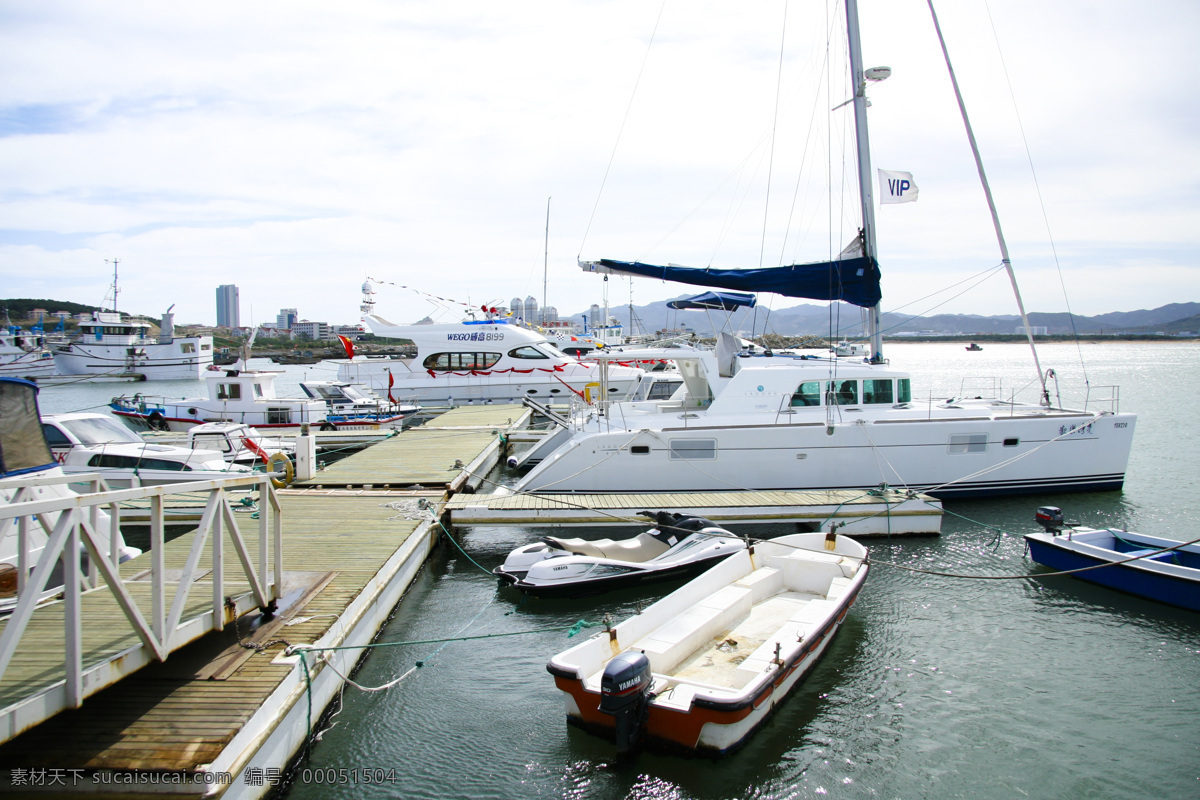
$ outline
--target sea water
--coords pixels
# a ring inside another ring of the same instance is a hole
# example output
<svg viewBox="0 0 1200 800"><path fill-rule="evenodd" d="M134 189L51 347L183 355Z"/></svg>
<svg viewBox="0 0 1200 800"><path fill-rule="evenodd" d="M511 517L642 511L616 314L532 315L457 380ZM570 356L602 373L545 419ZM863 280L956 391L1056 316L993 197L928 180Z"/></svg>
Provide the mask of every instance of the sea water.
<svg viewBox="0 0 1200 800"><path fill-rule="evenodd" d="M1055 369L1064 404L1082 403L1081 388L1120 384L1120 409L1139 414L1124 491L947 502L941 537L865 540L875 563L861 596L820 665L742 750L719 760L644 754L619 760L612 744L567 726L563 698L544 666L551 656L578 641L567 635L579 621L621 620L671 588L630 591L584 600L528 600L487 573L512 549L547 531L521 528L466 528L446 537L399 606L354 676L355 683L370 689L407 677L382 692L347 687L337 712L319 723L319 737L279 793L291 800L338 798L838 798L1200 798L1200 616L1068 578L1010 579L1046 571L1029 561L1020 534L1036 530L1036 506L1057 504L1071 522L1119 527L1180 540L1200 537L1196 416L1200 386L1200 344L1107 342L1038 346L1042 367ZM1002 393L1029 399L1039 392L1027 344L989 344L980 353L949 343L890 345L886 356L914 374L913 397L966 395L998 376ZM166 383L47 388L40 395L44 413L129 390L170 395ZM330 379L330 366L286 367L279 393L289 393L302 377ZM573 530L570 535L621 535L619 529ZM197 384L178 387L183 397L201 393Z"/></svg>

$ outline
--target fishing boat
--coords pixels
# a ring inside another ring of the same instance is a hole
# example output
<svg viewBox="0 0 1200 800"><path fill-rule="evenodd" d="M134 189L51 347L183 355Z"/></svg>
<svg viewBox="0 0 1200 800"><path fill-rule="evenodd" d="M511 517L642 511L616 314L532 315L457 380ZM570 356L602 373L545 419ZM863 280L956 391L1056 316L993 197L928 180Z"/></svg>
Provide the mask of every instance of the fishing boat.
<svg viewBox="0 0 1200 800"><path fill-rule="evenodd" d="M75 495L67 476L50 450L42 429L37 402L38 387L33 382L0 376L0 509L12 510L14 506ZM59 511L38 519L41 524L28 527L17 519L21 514L0 518L0 613L11 612L18 602L20 589L26 584L20 574L23 569L28 574L38 562L39 555L46 546L59 520ZM94 519L95 540L108 543L102 548L116 564L140 554L140 550L126 545L119 530L112 530L110 516L101 510ZM40 599L49 599L58 595L62 588L61 576L56 584L51 583Z"/></svg>
<svg viewBox="0 0 1200 800"><path fill-rule="evenodd" d="M136 374L145 380L187 380L200 378L212 364L213 342L210 336L175 336L173 315L169 309L163 315L158 336L151 336L151 322L141 318L131 318L116 312L94 311L89 319L80 323L75 336L53 349L53 359L59 374L87 376L97 378Z"/></svg>
<svg viewBox="0 0 1200 800"><path fill-rule="evenodd" d="M655 512L643 511L643 515L656 520L656 526L625 540L544 537L538 542L516 548L493 572L503 581L530 595L538 597L574 597L598 594L612 590L693 576L746 546L742 539L706 519L662 511Z"/></svg>
<svg viewBox="0 0 1200 800"><path fill-rule="evenodd" d="M555 419L560 429L542 440L527 463L534 465L513 486L517 492L655 492L829 488L866 489L888 483L946 498L1059 492L1119 490L1124 481L1137 415L1121 411L1115 387L1099 402L1100 387L1090 386L1082 402L1064 405L1054 371L1042 369L1018 292L1017 303L1025 322L1039 394L1032 402L1000 395L934 396L922 389L918 378L884 358L880 315L881 292L874 217L874 182L867 136L866 85L891 74L887 67L863 69L855 1L846 2L862 229L837 258L822 262L747 269L694 268L607 259L579 261L584 272L671 281L696 286L846 303L866 309L871 348L869 358L785 357L749 353L724 330L715 349L662 353L679 365L685 392L665 402L604 402ZM1012 269L997 217L993 215L1004 266Z"/></svg>
<svg viewBox="0 0 1200 800"><path fill-rule="evenodd" d="M1062 511L1058 507L1046 506L1037 509L1036 518L1045 530L1024 535L1032 560L1059 571L1081 570L1071 573L1074 577L1121 591L1183 608L1200 611L1200 545L1196 540L1184 542L1113 528L1098 529L1064 524Z"/></svg>
<svg viewBox="0 0 1200 800"><path fill-rule="evenodd" d="M520 403L525 397L545 404L567 404L575 397L587 402L643 396L655 384L655 376L636 366L622 365L620 361L634 361L631 355L614 361L605 374L595 362L583 362L560 351L545 333L519 324L488 309L463 309L464 319L450 323L402 325L390 322L375 313L375 290L369 280L363 285L362 320L375 336L412 341L417 355L388 359L360 356L338 361L338 381L363 386L392 400L396 395L421 406L451 406L496 403Z"/></svg>
<svg viewBox="0 0 1200 800"><path fill-rule="evenodd" d="M867 578L866 549L848 536L807 532L759 542L733 555L634 616L553 657L546 667L565 696L568 723L616 742L619 753L642 747L720 756L737 749L806 678L828 648Z"/></svg>
<svg viewBox="0 0 1200 800"><path fill-rule="evenodd" d="M968 351L976 352L978 351L982 351L982 347L976 343L973 342L964 348Z"/></svg>

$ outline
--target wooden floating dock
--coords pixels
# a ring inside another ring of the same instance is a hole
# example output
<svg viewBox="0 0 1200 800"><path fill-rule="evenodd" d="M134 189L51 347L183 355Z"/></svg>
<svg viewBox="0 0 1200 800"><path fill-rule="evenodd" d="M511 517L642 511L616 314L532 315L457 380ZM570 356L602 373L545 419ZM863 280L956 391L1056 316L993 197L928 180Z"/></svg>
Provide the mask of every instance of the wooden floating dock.
<svg viewBox="0 0 1200 800"><path fill-rule="evenodd" d="M275 493L281 507L284 576L281 601L273 618L255 610L87 698L78 708L69 708L0 744L0 789L6 797L85 794L110 798L169 793L175 797L261 797L274 791L325 709L336 697L348 676L423 564L437 539L436 513L451 487L464 486L477 468L481 474L500 457L500 436L529 413L519 406L483 406L449 412L432 425L407 431L382 443L387 458L375 458L374 447L338 463L342 471ZM34 683L61 680L61 646L50 634L21 671L8 670L0 683L6 701L21 702L20 694ZM128 636L99 617L88 620L88 657L129 649ZM188 556L192 535L186 534L163 545L161 552L167 570L181 570ZM123 580L130 583L144 571L149 552L120 566ZM352 649L284 656L289 645ZM238 526L252 551L260 534L248 521ZM35 610L53 620L56 602ZM370 458L373 472L352 462ZM228 564L235 556L221 548Z"/></svg>
<svg viewBox="0 0 1200 800"><path fill-rule="evenodd" d="M929 496L888 491L880 493L857 490L787 490L678 493L528 494L502 495L477 494L452 496L444 506L444 512L452 525L645 525L645 519L638 516L641 510L664 510L705 517L720 525L755 523L792 523L813 530L829 530L830 524L837 524L839 533L854 536L922 535L940 534L942 511L941 502Z"/></svg>

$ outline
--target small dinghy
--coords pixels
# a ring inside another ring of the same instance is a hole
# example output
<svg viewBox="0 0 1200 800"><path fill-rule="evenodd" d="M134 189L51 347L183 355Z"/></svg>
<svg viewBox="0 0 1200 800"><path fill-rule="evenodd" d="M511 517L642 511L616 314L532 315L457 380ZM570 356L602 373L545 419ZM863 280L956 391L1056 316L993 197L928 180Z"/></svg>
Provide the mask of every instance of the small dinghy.
<svg viewBox="0 0 1200 800"><path fill-rule="evenodd" d="M621 754L643 745L692 754L721 755L737 749L810 672L830 644L866 580L866 548L845 536L808 532L761 541L733 555L634 616L553 657L546 667L565 696L568 722L615 742Z"/></svg>
<svg viewBox="0 0 1200 800"><path fill-rule="evenodd" d="M1077 578L1175 606L1200 611L1200 545L1117 529L1096 529L1064 524L1060 508L1047 506L1036 509L1036 518L1046 531L1025 535L1031 558L1038 563L1056 570L1074 570L1093 567L1073 574Z"/></svg>
<svg viewBox="0 0 1200 800"><path fill-rule="evenodd" d="M662 511L642 511L642 515L655 520L657 526L630 539L612 540L563 539L549 536L511 552L504 563L493 571L498 577L531 595L541 597L576 597L654 582L693 576L747 546L743 540L706 519Z"/></svg>

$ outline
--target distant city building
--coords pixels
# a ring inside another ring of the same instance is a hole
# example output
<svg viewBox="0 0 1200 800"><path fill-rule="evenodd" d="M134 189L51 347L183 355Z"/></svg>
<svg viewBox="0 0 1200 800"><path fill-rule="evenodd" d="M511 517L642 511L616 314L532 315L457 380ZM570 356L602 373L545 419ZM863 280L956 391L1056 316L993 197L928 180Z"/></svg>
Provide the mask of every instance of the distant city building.
<svg viewBox="0 0 1200 800"><path fill-rule="evenodd" d="M559 317L557 308L552 306L546 306L542 309L540 322L544 325L548 325L559 321Z"/></svg>
<svg viewBox="0 0 1200 800"><path fill-rule="evenodd" d="M1048 326L1030 326L1030 333L1033 335L1039 335L1043 336L1048 335ZM1024 334L1025 330L1023 326L1015 327L1013 332L1017 334Z"/></svg>
<svg viewBox="0 0 1200 800"><path fill-rule="evenodd" d="M295 339L306 337L314 341L328 340L332 338L329 325L324 322L314 322L305 320L293 323L291 330L291 338Z"/></svg>
<svg viewBox="0 0 1200 800"><path fill-rule="evenodd" d="M292 326L299 318L297 309L293 308L280 309L277 316L275 327L285 331L290 330Z"/></svg>
<svg viewBox="0 0 1200 800"><path fill-rule="evenodd" d="M337 336L344 336L350 339L355 340L362 338L366 332L363 326L359 325L340 325L330 326L331 339Z"/></svg>
<svg viewBox="0 0 1200 800"><path fill-rule="evenodd" d="M216 290L217 326L225 328L240 328L239 292L236 285L219 285Z"/></svg>

